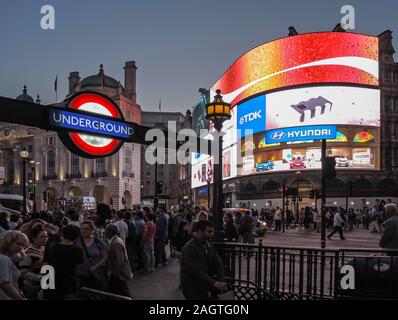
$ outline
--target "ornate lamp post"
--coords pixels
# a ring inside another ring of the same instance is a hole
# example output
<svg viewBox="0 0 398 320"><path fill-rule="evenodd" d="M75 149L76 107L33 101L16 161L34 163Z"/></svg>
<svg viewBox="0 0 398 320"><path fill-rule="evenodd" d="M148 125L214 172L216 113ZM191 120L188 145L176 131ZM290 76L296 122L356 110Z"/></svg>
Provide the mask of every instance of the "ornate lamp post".
<svg viewBox="0 0 398 320"><path fill-rule="evenodd" d="M208 188L207 190L208 192L208 207L210 210L210 188L211 182L213 178L213 172L211 167L209 163L209 167L207 171L207 176L206 180Z"/></svg>
<svg viewBox="0 0 398 320"><path fill-rule="evenodd" d="M297 190L296 201L296 220L299 225L299 176L301 173L301 171L297 171L296 174L296 186Z"/></svg>
<svg viewBox="0 0 398 320"><path fill-rule="evenodd" d="M26 161L29 155L29 152L25 149L27 148L23 147L20 152L20 156L22 160L22 189L23 201L23 205L22 214L26 214Z"/></svg>
<svg viewBox="0 0 398 320"><path fill-rule="evenodd" d="M214 155L213 187L213 204L212 202L214 224L216 231L221 232L223 224L222 205L222 136L220 133L222 129L224 121L231 118L231 111L230 113L231 105L223 101L221 94L221 90L217 89L216 94L213 102L206 104L206 118L210 120L214 123L214 127L217 131L219 133L218 138L218 149Z"/></svg>

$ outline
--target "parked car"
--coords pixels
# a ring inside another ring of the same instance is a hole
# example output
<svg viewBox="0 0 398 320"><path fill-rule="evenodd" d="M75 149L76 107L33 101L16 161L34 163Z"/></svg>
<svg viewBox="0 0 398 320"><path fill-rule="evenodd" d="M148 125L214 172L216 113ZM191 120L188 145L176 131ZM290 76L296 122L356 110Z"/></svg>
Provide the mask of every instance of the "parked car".
<svg viewBox="0 0 398 320"><path fill-rule="evenodd" d="M272 161L265 161L267 162L262 162L257 164L256 166L256 170L257 172L262 171L272 170L274 167L274 165Z"/></svg>
<svg viewBox="0 0 398 320"><path fill-rule="evenodd" d="M306 166L304 162L300 159L295 159L290 162L290 169L301 169L306 168Z"/></svg>

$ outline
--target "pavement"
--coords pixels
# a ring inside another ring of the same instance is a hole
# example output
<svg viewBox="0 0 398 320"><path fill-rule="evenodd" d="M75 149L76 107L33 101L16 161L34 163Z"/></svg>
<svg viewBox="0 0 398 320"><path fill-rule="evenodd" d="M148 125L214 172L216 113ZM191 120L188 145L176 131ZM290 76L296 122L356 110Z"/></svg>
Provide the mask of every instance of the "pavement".
<svg viewBox="0 0 398 320"><path fill-rule="evenodd" d="M168 266L162 266L152 273L144 274L136 272L133 279L129 283L130 290L134 298L138 300L185 300L179 287L179 263L177 259L173 258L168 258ZM291 229L287 229L285 233L277 231L268 231L264 237L256 238L256 244L261 238L263 245L291 246L294 247L320 247L320 233L313 231L307 232L303 230ZM377 249L381 235L376 233L371 233L367 230L361 228L348 232L344 232L344 236L347 240L340 240L338 234L335 234L331 240L326 240L326 248L359 248L363 249L368 248ZM169 256L168 245L167 247L167 255ZM327 230L327 235L331 232Z"/></svg>

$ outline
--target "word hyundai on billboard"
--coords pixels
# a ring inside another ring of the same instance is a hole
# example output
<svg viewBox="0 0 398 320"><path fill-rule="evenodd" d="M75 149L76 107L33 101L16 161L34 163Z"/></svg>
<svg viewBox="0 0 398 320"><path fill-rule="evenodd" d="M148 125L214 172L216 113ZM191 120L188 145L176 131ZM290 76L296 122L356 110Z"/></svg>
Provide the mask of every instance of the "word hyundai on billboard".
<svg viewBox="0 0 398 320"><path fill-rule="evenodd" d="M276 143L292 141L314 140L331 139L336 139L336 126L308 126L306 127L284 128L280 129L276 129L270 130L266 132L266 141L269 143Z"/></svg>

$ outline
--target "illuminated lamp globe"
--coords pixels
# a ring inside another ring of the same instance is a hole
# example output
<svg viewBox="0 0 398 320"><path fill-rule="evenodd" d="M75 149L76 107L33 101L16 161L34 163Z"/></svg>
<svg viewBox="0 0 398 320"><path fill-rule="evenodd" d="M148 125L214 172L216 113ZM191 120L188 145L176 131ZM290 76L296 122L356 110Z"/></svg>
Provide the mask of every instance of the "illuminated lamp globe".
<svg viewBox="0 0 398 320"><path fill-rule="evenodd" d="M29 153L24 146L20 152L20 155L22 159L27 159L29 155Z"/></svg>
<svg viewBox="0 0 398 320"><path fill-rule="evenodd" d="M214 98L213 102L206 104L206 119L213 121L216 130L219 131L221 130L222 124L225 120L227 120L231 118L231 104L224 102L221 95L221 90L217 89L216 92L217 93L215 97Z"/></svg>

